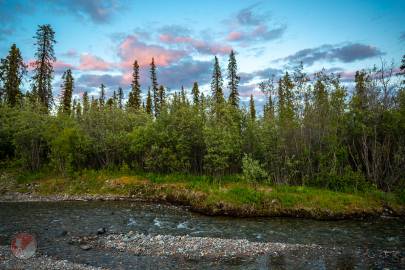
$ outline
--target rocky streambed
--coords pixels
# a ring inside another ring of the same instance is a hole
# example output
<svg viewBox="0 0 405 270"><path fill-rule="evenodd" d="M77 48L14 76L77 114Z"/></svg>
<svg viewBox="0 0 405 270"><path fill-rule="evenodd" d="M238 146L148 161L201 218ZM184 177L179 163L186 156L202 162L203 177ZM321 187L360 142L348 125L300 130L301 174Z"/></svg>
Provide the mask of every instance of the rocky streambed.
<svg viewBox="0 0 405 270"><path fill-rule="evenodd" d="M143 202L113 201L0 202L0 269L189 269L385 269L405 269L405 226L403 220L395 218L386 218L370 220L332 221L320 221L301 219L275 218L245 218L211 217L191 212L187 209L168 205L148 204ZM8 247L13 235L23 231L35 235L38 242L38 249L35 257L24 261L12 257Z"/></svg>

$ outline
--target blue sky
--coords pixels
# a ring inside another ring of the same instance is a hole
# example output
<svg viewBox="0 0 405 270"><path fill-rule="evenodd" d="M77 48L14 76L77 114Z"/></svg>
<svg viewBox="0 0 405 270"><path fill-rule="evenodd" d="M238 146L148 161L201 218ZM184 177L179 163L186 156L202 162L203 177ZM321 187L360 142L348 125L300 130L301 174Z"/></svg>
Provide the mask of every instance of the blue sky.
<svg viewBox="0 0 405 270"><path fill-rule="evenodd" d="M405 26L402 22L405 14L405 1L363 1L324 1L316 0L298 1L261 1L213 0L197 1L175 0L168 1L92 0L7 1L0 0L0 57L4 57L12 43L16 43L27 62L34 58L33 38L38 24L51 24L55 31L57 43L55 49L57 59L54 93L58 94L60 74L67 68L72 68L76 84L76 95L86 91L97 95L98 87L103 81L111 92L121 85L128 92L130 80L131 64L136 58L141 64L141 82L144 93L149 85L147 70L151 57L155 57L158 67L158 81L174 90L184 85L186 89L190 89L193 81L197 81L208 92L214 54L219 57L224 73L227 62L227 55L231 49L235 50L243 84L240 89L243 101L252 93L259 95L255 90L257 82L266 78L272 73L277 74L303 60L307 73L316 72L323 68L335 70L349 79L355 70L372 67L383 59L394 62L398 66L401 57L405 52Z"/></svg>

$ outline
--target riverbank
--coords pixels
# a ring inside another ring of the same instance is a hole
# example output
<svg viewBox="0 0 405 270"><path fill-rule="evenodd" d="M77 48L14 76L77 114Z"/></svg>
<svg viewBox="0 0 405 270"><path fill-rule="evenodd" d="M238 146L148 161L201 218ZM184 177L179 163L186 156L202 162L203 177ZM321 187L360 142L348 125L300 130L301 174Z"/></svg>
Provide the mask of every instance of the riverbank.
<svg viewBox="0 0 405 270"><path fill-rule="evenodd" d="M346 193L301 186L284 186L254 185L244 182L234 181L230 178L219 181L214 181L205 177L195 177L176 175L134 175L127 172L112 173L103 171L85 171L72 177L64 177L38 174L34 175L23 175L3 174L1 178L2 184L0 192L0 201L51 201L74 200L132 200L165 203L186 206L193 211L208 215L218 215L242 217L295 217L328 220L375 217L380 216L405 216L405 205L397 195L376 190L362 193Z"/></svg>

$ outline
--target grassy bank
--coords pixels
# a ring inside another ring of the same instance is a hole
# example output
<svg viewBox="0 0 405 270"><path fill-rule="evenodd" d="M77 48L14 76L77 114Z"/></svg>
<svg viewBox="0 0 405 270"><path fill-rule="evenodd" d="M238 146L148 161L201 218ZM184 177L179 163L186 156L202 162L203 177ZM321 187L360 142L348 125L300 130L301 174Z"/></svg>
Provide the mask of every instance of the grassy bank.
<svg viewBox="0 0 405 270"><path fill-rule="evenodd" d="M2 175L0 193L12 192L31 193L44 196L53 195L115 195L150 201L163 202L188 206L195 211L210 215L253 216L281 216L304 217L320 219L334 219L364 217L381 215L384 211L394 215L405 215L405 202L397 195L376 190L363 193L346 193L301 186L287 186L253 185L242 181L235 176L215 180L211 177L178 175L137 174L127 171L112 172L108 171L84 171L69 177L63 177L50 174L23 174L19 175L10 173Z"/></svg>

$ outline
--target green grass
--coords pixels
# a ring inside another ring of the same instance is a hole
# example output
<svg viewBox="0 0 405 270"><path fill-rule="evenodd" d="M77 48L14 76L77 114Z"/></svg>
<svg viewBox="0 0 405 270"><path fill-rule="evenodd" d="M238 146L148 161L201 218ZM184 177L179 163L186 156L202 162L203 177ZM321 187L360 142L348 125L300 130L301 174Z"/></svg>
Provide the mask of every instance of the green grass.
<svg viewBox="0 0 405 270"><path fill-rule="evenodd" d="M405 207L401 197L393 193L386 193L376 190L360 193L345 193L310 187L281 185L273 186L264 184L255 186L241 180L237 175L219 178L178 174L166 174L138 173L125 170L102 170L98 171L90 170L85 170L69 176L58 176L46 172L15 175L15 184L8 187L14 191L25 192L29 191L43 195L65 194L76 195L90 194L95 195L110 195L133 196L148 200L159 201L167 201L191 206L193 210L211 214L229 214L243 216L275 216L279 215L298 216L306 216L316 218L331 218L341 216L371 215L381 213L386 205L403 216Z"/></svg>

